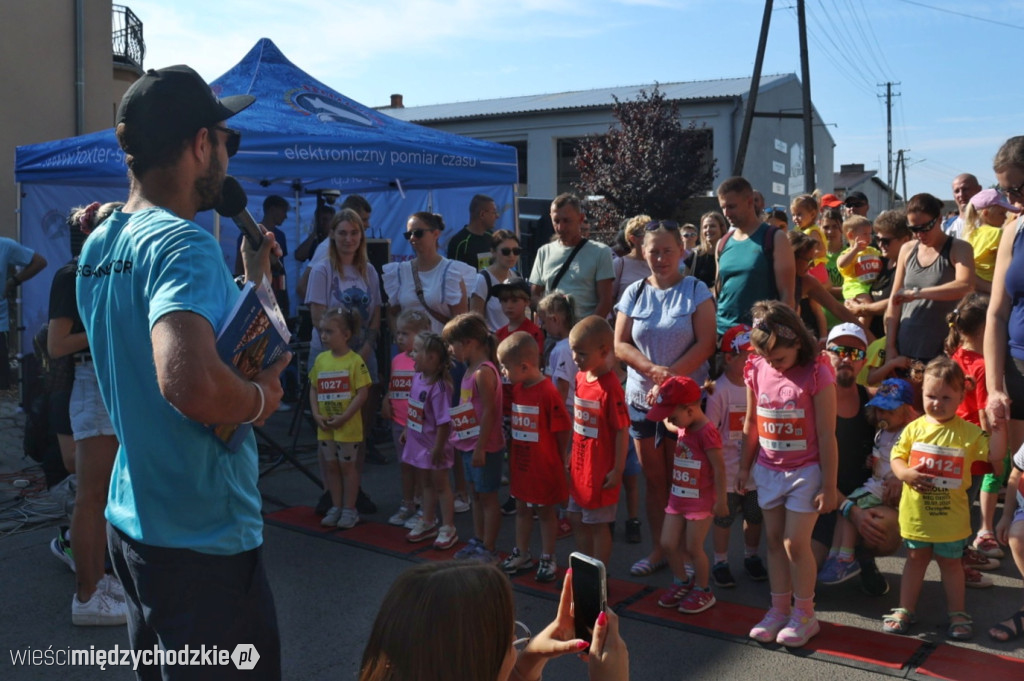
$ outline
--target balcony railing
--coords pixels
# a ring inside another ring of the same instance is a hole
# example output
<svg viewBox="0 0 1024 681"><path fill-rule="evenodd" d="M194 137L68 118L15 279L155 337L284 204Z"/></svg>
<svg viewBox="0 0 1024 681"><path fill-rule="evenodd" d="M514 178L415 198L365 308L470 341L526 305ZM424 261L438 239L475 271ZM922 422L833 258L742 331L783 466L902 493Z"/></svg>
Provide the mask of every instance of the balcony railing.
<svg viewBox="0 0 1024 681"><path fill-rule="evenodd" d="M143 37L143 24L128 6L112 4L112 49L114 62L136 68L141 71L145 54L145 45Z"/></svg>

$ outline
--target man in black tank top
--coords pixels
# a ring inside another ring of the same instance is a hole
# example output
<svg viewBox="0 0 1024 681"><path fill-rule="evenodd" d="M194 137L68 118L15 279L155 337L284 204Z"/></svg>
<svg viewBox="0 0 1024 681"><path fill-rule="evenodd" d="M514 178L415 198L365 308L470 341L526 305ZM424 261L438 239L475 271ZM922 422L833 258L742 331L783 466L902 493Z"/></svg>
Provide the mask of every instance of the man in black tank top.
<svg viewBox="0 0 1024 681"><path fill-rule="evenodd" d="M867 390L856 383L856 377L863 368L867 343L863 332L857 325L845 323L834 328L828 337L826 351L836 372L838 465L837 487L840 493L840 503L846 500L846 496L862 485L870 474L869 461L874 441L875 428L867 419L865 404L869 398ZM880 596L888 592L889 586L875 564L874 555L887 555L899 547L899 529L896 511L885 506L864 510L854 505L849 512L849 518L854 524L861 539L856 550L856 557L860 566L861 587L866 594ZM819 517L812 537L815 556L820 566L831 544L838 511ZM870 550L867 546L884 548Z"/></svg>

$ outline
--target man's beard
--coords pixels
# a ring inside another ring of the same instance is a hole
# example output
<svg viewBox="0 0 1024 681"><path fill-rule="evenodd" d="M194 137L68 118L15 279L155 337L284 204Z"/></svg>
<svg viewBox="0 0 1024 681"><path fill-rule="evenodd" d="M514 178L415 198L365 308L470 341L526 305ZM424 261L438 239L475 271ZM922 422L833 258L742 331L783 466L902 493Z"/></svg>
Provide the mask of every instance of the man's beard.
<svg viewBox="0 0 1024 681"><path fill-rule="evenodd" d="M224 169L220 164L218 155L214 152L206 172L195 180L194 189L199 200L198 212L214 209L220 202L225 174Z"/></svg>
<svg viewBox="0 0 1024 681"><path fill-rule="evenodd" d="M848 388L855 384L856 375L851 367L844 367L838 370L837 371L836 376L837 386L844 388Z"/></svg>

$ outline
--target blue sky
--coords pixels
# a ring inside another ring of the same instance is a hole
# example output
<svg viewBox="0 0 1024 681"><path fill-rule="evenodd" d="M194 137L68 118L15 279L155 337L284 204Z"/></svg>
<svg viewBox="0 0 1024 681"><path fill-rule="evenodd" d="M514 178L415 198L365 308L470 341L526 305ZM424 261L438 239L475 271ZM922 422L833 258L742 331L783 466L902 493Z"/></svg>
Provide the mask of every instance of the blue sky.
<svg viewBox="0 0 1024 681"><path fill-rule="evenodd" d="M128 4L144 23L147 68L186 62L211 81L235 64L261 36L270 38L297 65L340 92L370 106L386 105L391 93L403 93L407 106L592 88L743 76L752 72L764 3L757 0L279 0L269 3L235 0L129 0ZM927 191L950 199L950 180L959 172L975 172L985 187L994 183L990 160L1005 138L1022 133L1022 94L1013 94L1014 72L1024 66L1017 46L1024 37L1024 0L967 3L936 0L807 0L812 99L836 142L835 163L862 163L886 176L886 124L882 82L895 81L893 149L908 149L908 194ZM795 0L776 0L763 73L800 73Z"/></svg>

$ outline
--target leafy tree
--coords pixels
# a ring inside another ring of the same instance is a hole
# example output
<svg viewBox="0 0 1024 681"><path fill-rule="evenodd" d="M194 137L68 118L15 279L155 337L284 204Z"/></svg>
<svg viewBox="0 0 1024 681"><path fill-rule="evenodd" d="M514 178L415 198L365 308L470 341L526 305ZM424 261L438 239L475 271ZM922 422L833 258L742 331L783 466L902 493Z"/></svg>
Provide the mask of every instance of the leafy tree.
<svg viewBox="0 0 1024 681"><path fill-rule="evenodd" d="M582 196L602 196L603 200L588 202L587 209L593 229L603 235L614 235L622 218L645 213L657 219L675 219L680 216L688 199L705 191L710 187L715 175L715 165L709 131L692 123L685 127L680 122L678 104L665 98L656 84L652 92L641 90L636 100L623 102L615 97L612 112L616 121L606 134L588 136L578 143L574 163L581 176L574 189Z"/></svg>

